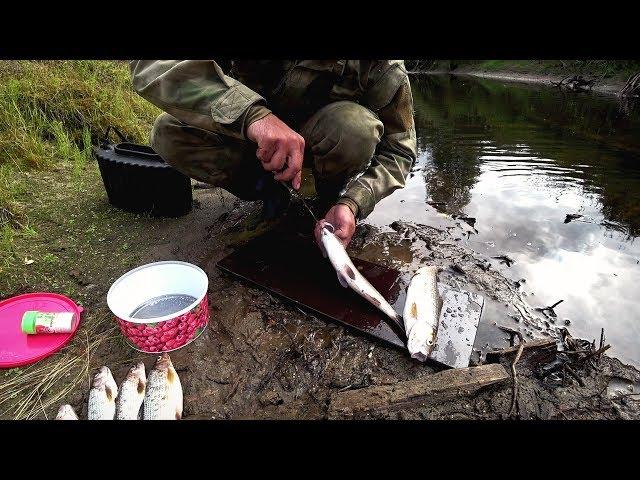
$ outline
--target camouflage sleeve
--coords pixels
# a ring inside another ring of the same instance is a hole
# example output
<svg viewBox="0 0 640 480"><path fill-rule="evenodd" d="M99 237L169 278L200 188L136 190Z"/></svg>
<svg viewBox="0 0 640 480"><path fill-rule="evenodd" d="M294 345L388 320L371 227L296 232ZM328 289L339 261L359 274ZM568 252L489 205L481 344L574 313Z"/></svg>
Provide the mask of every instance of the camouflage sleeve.
<svg viewBox="0 0 640 480"><path fill-rule="evenodd" d="M339 203L344 203L352 209L357 205L357 218L361 219L366 217L374 210L374 205L397 189L404 187L406 178L416 158L417 153L416 136L413 115L413 102L409 79L403 67L397 67L388 75L386 80L382 82L379 93L373 92L377 102L392 95L391 101L381 108L375 110L384 125L384 133L368 168L363 174L348 186Z"/></svg>
<svg viewBox="0 0 640 480"><path fill-rule="evenodd" d="M265 105L264 98L238 81L226 75L214 60L132 60L130 66L133 86L137 93L166 112L188 124L217 133L238 138L245 138L245 130L249 123L265 116L270 112Z"/></svg>

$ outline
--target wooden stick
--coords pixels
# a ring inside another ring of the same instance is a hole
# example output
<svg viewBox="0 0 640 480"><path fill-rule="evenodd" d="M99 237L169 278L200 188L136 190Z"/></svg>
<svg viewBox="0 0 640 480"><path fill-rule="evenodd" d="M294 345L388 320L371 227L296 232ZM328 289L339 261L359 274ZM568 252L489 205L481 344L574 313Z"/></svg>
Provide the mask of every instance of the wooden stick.
<svg viewBox="0 0 640 480"><path fill-rule="evenodd" d="M524 348L524 342L520 334L520 345L514 361L511 366L512 373L513 377L512 396L512 401L510 410L509 415L512 416L516 410L518 394L518 387L517 376L516 365L519 360Z"/></svg>
<svg viewBox="0 0 640 480"><path fill-rule="evenodd" d="M583 362L597 355L599 355L601 354L610 348L611 346L612 345L608 344L607 345L594 351L594 352L588 355L582 359Z"/></svg>
<svg viewBox="0 0 640 480"><path fill-rule="evenodd" d="M584 387L584 383L583 381L571 367L567 364L565 364L564 367L566 371L567 372L578 382L581 387Z"/></svg>
<svg viewBox="0 0 640 480"><path fill-rule="evenodd" d="M468 392L490 385L506 381L510 377L501 364L489 364L480 366L446 370L416 379L400 382L390 385L380 385L334 393L331 398L328 413L329 418L350 416L356 413L383 411L391 411L424 406L429 399L441 395Z"/></svg>

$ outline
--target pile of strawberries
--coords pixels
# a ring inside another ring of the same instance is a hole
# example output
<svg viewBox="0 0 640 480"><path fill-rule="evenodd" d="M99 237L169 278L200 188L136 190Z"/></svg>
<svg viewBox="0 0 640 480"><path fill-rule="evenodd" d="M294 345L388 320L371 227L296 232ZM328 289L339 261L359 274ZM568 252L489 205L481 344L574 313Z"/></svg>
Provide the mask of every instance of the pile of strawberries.
<svg viewBox="0 0 640 480"><path fill-rule="evenodd" d="M176 349L184 345L200 334L208 322L208 303L206 295L201 302L190 311L174 319L156 323L134 323L117 318L122 332L126 339L133 343L134 347L145 352L164 352Z"/></svg>

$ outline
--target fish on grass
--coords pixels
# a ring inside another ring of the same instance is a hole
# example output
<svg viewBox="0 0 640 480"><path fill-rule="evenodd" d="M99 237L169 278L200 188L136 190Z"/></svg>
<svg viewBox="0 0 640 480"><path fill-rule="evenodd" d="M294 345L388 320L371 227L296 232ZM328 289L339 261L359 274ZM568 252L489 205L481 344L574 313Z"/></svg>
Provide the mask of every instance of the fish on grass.
<svg viewBox="0 0 640 480"><path fill-rule="evenodd" d="M118 392L117 385L109 368L103 365L94 377L89 394L88 407L88 420L113 420L115 415L116 407L116 399Z"/></svg>
<svg viewBox="0 0 640 480"><path fill-rule="evenodd" d="M116 402L116 420L136 420L141 418L141 407L144 401L146 386L146 375L144 363L140 362L131 368L120 386L119 393Z"/></svg>
<svg viewBox="0 0 640 480"><path fill-rule="evenodd" d="M340 241L334 234L334 227L330 224L325 222L322 227L321 232L321 240L324 256L328 257L337 274L338 279L341 285L346 288L349 287L380 310L403 330L404 330L402 319L388 302L384 298L362 275L353 264L345 249Z"/></svg>
<svg viewBox="0 0 640 480"><path fill-rule="evenodd" d="M146 390L143 406L144 411L143 416L143 420L178 420L182 418L183 402L183 394L180 380L167 353L163 353L157 360L154 367L150 372L147 379Z"/></svg>
<svg viewBox="0 0 640 480"><path fill-rule="evenodd" d="M55 420L78 420L78 416L76 414L74 410L70 405L65 404L60 407L56 416Z"/></svg>
<svg viewBox="0 0 640 480"><path fill-rule="evenodd" d="M426 360L434 347L442 301L437 288L437 276L438 268L434 266L425 266L418 269L412 278L408 287L403 316L407 338L407 346L412 358L422 361Z"/></svg>

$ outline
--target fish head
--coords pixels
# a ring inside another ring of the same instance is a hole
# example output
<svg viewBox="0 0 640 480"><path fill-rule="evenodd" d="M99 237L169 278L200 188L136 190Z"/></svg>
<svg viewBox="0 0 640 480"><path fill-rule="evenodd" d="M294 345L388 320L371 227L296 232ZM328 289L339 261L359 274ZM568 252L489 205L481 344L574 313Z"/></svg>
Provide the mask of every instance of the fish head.
<svg viewBox="0 0 640 480"><path fill-rule="evenodd" d="M331 224L325 221L326 220L321 220L321 232L320 230L321 238L321 249L324 257L327 258L328 254L326 247L327 243L331 242L333 239L337 239L334 234L336 228Z"/></svg>
<svg viewBox="0 0 640 480"><path fill-rule="evenodd" d="M94 377L92 385L92 388L100 390L104 390L109 400L114 400L117 395L117 385L110 370L107 366L102 366L98 371L98 372Z"/></svg>
<svg viewBox="0 0 640 480"><path fill-rule="evenodd" d="M67 404L65 404L60 407L56 417L56 419L76 419L78 418L75 412L71 406Z"/></svg>
<svg viewBox="0 0 640 480"><path fill-rule="evenodd" d="M125 380L137 383L137 389L139 393L143 394L145 390L146 384L146 376L145 367L143 362L139 362L130 369Z"/></svg>
<svg viewBox="0 0 640 480"><path fill-rule="evenodd" d="M160 355L157 360L154 367L154 370L164 371L168 371L168 370L173 368L173 366L170 358L168 354L168 353L165 352Z"/></svg>

